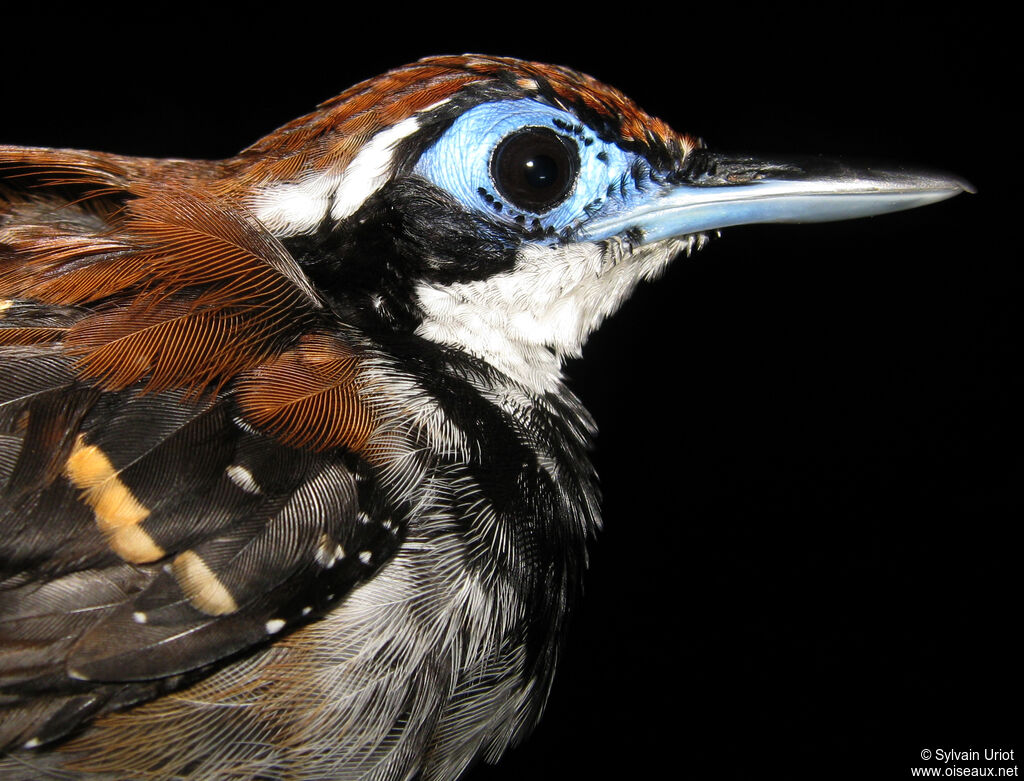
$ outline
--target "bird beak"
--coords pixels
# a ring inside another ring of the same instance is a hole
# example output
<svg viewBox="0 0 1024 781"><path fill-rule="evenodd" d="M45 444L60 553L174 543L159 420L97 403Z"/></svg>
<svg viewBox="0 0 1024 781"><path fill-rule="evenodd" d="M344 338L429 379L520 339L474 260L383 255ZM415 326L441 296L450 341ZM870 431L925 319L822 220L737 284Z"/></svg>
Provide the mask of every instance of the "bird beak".
<svg viewBox="0 0 1024 781"><path fill-rule="evenodd" d="M633 197L615 213L596 217L584 228L587 239L600 240L631 232L644 243L732 226L756 223L797 223L832 221L863 217L914 208L943 200L963 192L974 192L974 188L964 180L948 175L871 167L852 167L840 162L815 159L787 161L769 161L746 156L727 156L700 149L689 154L683 168L654 189L648 189L640 201Z"/></svg>

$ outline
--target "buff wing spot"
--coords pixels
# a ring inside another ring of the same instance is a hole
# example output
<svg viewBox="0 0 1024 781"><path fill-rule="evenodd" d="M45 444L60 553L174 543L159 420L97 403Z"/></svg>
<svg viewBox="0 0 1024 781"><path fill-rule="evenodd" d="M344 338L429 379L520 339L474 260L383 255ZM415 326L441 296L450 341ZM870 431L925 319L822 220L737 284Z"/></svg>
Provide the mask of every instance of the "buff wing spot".
<svg viewBox="0 0 1024 781"><path fill-rule="evenodd" d="M189 602L198 610L208 615L217 616L230 614L238 611L238 606L233 596L201 557L193 551L186 551L175 558L171 566L172 573Z"/></svg>
<svg viewBox="0 0 1024 781"><path fill-rule="evenodd" d="M149 517L150 509L140 502L118 476L118 472L104 452L98 446L86 444L83 436L79 435L65 466L65 475L72 484L81 491L80 497L93 511L98 528L106 535L109 545L122 559L134 563L148 563L162 558L166 553L139 524Z"/></svg>

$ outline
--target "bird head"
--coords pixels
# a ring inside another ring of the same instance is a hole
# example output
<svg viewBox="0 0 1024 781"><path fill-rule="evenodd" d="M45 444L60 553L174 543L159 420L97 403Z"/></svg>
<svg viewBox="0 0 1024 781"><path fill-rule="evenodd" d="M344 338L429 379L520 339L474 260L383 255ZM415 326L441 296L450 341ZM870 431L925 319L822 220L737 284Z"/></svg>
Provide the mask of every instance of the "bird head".
<svg viewBox="0 0 1024 781"><path fill-rule="evenodd" d="M569 69L504 58L467 56L429 58L365 82L258 142L221 168L219 185L241 200L292 252L331 304L351 318L371 317L379 328L407 331L480 358L531 389L545 393L559 387L563 359L578 356L587 336L629 296L638 282L657 276L674 257L701 247L711 231L744 223L825 221L878 214L935 202L970 188L955 178L897 170L855 168L826 160L773 160L715 153L645 113L622 93Z"/></svg>

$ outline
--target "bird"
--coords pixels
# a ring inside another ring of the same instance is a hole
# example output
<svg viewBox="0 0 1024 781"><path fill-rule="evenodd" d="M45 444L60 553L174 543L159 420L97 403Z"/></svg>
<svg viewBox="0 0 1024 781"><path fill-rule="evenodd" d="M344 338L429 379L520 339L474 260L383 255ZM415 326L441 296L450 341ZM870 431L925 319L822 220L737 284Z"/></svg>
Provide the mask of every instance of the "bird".
<svg viewBox="0 0 1024 781"><path fill-rule="evenodd" d="M758 222L815 222L867 216L927 205L972 189L956 176L811 159L778 160L722 153L646 114L624 94L570 68L481 55L428 57L357 84L224 161L143 158L80 150L0 146L0 752L4 778L456 779L478 761L496 762L541 719L587 564L587 546L602 526L597 478L590 460L597 425L568 385L563 366L636 289L724 228Z"/></svg>

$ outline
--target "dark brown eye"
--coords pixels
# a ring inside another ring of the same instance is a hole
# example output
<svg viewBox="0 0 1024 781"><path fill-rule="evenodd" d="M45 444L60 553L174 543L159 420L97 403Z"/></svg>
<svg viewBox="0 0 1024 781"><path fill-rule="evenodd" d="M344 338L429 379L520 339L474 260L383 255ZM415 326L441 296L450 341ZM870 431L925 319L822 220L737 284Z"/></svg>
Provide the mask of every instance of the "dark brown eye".
<svg viewBox="0 0 1024 781"><path fill-rule="evenodd" d="M541 127L528 127L507 136L496 147L491 160L491 176L500 195L513 206L523 211L542 213L561 203L573 189L579 170L579 155L574 141L551 130Z"/></svg>

